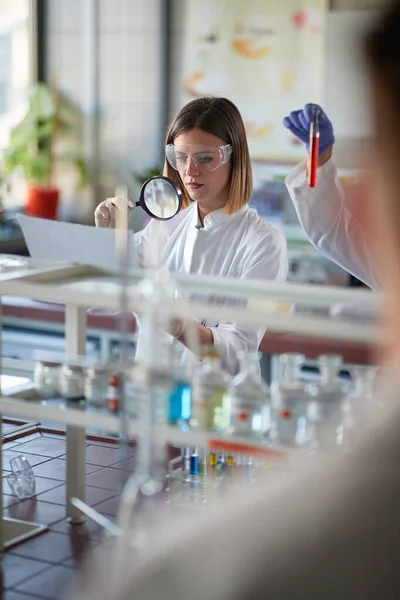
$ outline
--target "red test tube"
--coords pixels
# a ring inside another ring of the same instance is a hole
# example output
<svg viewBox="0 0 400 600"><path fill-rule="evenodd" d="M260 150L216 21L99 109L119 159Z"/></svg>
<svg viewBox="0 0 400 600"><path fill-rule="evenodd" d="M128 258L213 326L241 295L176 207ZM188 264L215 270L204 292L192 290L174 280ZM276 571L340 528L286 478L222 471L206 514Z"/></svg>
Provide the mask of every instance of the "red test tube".
<svg viewBox="0 0 400 600"><path fill-rule="evenodd" d="M312 122L310 128L310 140L309 144L310 150L309 149L310 157L310 165L308 177L308 183L310 187L315 187L317 183L318 158L319 156L319 140L320 136L318 116L318 110L315 110Z"/></svg>

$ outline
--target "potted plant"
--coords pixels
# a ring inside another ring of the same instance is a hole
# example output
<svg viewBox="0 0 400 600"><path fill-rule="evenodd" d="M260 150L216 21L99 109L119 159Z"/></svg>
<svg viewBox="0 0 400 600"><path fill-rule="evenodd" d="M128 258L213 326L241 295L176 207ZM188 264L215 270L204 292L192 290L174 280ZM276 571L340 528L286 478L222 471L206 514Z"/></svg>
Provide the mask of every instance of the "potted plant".
<svg viewBox="0 0 400 600"><path fill-rule="evenodd" d="M10 134L9 146L5 149L3 157L4 173L9 177L17 168L21 168L28 186L27 197L25 208L26 214L51 219L55 219L57 215L60 191L55 182L55 165L60 161L67 161L73 164L78 171L80 185L86 183L86 172L85 163L82 156L59 151L59 141L67 138L79 128L81 115L73 105L59 94L56 87L39 82L32 87L29 97L28 110L22 121L13 128Z"/></svg>

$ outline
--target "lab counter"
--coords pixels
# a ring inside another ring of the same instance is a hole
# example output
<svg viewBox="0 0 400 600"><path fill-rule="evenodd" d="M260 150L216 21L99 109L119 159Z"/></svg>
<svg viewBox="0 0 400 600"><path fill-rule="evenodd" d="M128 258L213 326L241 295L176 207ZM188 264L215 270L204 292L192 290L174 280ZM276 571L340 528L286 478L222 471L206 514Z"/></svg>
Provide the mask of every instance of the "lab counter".
<svg viewBox="0 0 400 600"><path fill-rule="evenodd" d="M64 350L65 343L64 334L65 307L61 305L32 301L27 299L4 296L2 300L3 304L3 356L25 360L35 360L34 352L39 350L60 352ZM263 354L276 355L288 352L300 352L311 360L316 359L319 355L329 353L342 354L344 364L374 364L373 348L365 343L346 342L289 334L267 332L262 341L260 350ZM118 316L109 314L94 314L87 312L87 354L96 354L104 360L117 353L119 347ZM136 325L133 315L129 322L129 330L132 334L132 347L134 344Z"/></svg>

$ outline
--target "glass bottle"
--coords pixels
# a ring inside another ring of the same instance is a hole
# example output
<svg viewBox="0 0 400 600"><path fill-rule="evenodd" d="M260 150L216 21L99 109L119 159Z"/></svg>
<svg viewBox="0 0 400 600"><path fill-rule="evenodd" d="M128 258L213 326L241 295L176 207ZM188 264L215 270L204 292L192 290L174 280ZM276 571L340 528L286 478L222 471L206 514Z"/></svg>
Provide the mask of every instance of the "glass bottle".
<svg viewBox="0 0 400 600"><path fill-rule="evenodd" d="M108 380L107 393L107 404L108 408L111 412L118 413L121 408L121 376L117 373L113 373Z"/></svg>
<svg viewBox="0 0 400 600"><path fill-rule="evenodd" d="M87 403L91 405L104 407L107 406L107 388L109 376L107 370L101 367L89 367L85 369L84 388L84 395Z"/></svg>
<svg viewBox="0 0 400 600"><path fill-rule="evenodd" d="M361 365L354 365L349 368L352 381L352 390L343 405L344 413L344 425L346 438L350 438L350 443L353 441L354 437L360 434L369 421L374 418L375 409L378 407L374 400L374 388L376 379L377 371L376 367Z"/></svg>
<svg viewBox="0 0 400 600"><path fill-rule="evenodd" d="M60 371L59 382L60 392L62 397L69 400L80 400L84 398L84 375L81 367L63 364Z"/></svg>
<svg viewBox="0 0 400 600"><path fill-rule="evenodd" d="M309 430L307 418L307 408L310 401L316 394L315 388L301 379L301 368L305 360L303 355L295 353L280 354L279 360L282 366L283 378L282 382L273 382L271 389L271 438L279 444L291 446L305 446L309 440Z"/></svg>
<svg viewBox="0 0 400 600"><path fill-rule="evenodd" d="M318 396L309 404L308 411L308 416L309 420L312 424L312 445L314 450L330 451L337 446L342 446L344 442L344 405L346 398L350 391L350 386L339 379L339 374L342 363L342 356L333 355L321 355L318 360L318 364L320 373L320 380L317 386Z"/></svg>
<svg viewBox="0 0 400 600"><path fill-rule="evenodd" d="M259 359L261 355L257 352L251 353L239 352L237 356L240 364L240 371L232 380L223 401L224 411L228 419L228 431L235 434L260 438L267 432L269 432L270 422L270 393L268 385L264 382L260 376Z"/></svg>
<svg viewBox="0 0 400 600"><path fill-rule="evenodd" d="M155 427L168 422L169 412L169 399L172 387L171 337L168 333L172 305L175 297L175 285L166 271L157 270L141 281L136 288L139 300L140 309L140 319L135 372L136 412L139 423L138 439L138 474L151 479L156 487L162 489L167 471L167 464L168 460L165 445L158 440Z"/></svg>
<svg viewBox="0 0 400 600"><path fill-rule="evenodd" d="M193 413L192 425L197 425L207 430L222 431L226 429L227 425L227 420L223 410L223 399L230 382L230 377L222 371L221 362L221 353L219 348L215 346L209 346L204 349L203 354L204 360L195 373L193 379L192 391Z"/></svg>
<svg viewBox="0 0 400 600"><path fill-rule="evenodd" d="M189 424L191 416L191 392L190 375L185 373L181 365L182 351L183 345L178 342L174 342L172 352L172 373L173 377L172 388L169 398L169 423L176 424L182 428L189 428Z"/></svg>
<svg viewBox="0 0 400 600"><path fill-rule="evenodd" d="M43 397L47 398L56 396L59 391L59 380L60 364L42 361L36 361L34 369L34 383L36 391Z"/></svg>

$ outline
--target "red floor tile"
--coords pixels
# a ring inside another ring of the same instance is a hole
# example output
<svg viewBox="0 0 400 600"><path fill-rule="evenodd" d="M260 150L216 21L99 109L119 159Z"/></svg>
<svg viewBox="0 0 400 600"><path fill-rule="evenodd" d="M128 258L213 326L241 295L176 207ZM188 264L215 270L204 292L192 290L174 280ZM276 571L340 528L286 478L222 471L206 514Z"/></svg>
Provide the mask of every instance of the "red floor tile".
<svg viewBox="0 0 400 600"><path fill-rule="evenodd" d="M86 484L92 486L110 490L120 491L125 483L129 477L129 473L125 471L111 468L105 468L91 474L86 477Z"/></svg>
<svg viewBox="0 0 400 600"><path fill-rule="evenodd" d="M19 444L24 443L30 441L39 439L43 437L43 435L38 429L38 431L31 433L30 433L22 438L20 438L17 440L16 440Z"/></svg>
<svg viewBox="0 0 400 600"><path fill-rule="evenodd" d="M124 460L118 462L111 465L111 468L117 469L121 469L127 471L131 473L136 469L137 465L137 458L135 457L131 457Z"/></svg>
<svg viewBox="0 0 400 600"><path fill-rule="evenodd" d="M30 454L20 451L21 445L17 445L11 450L4 450L2 454L3 462L2 469L9 471L11 470L9 462L12 458L20 456L26 456L29 463L32 467L39 464L43 463L49 460L49 456Z"/></svg>
<svg viewBox="0 0 400 600"><path fill-rule="evenodd" d="M17 448L18 452L22 452L28 454L46 456L50 458L56 458L66 453L66 443L65 438L58 439L42 436L43 437L26 442L20 444Z"/></svg>
<svg viewBox="0 0 400 600"><path fill-rule="evenodd" d="M15 590L27 593L33 594L42 598L52 600L60 600L67 597L69 588L75 580L76 581L77 575L76 571L64 566L55 566L17 586Z"/></svg>
<svg viewBox="0 0 400 600"><path fill-rule="evenodd" d="M100 503L94 506L93 508L100 513L109 516L116 517L120 502L120 496L118 495L106 501Z"/></svg>
<svg viewBox="0 0 400 600"><path fill-rule="evenodd" d="M66 515L66 509L62 506L39 501L35 498L28 499L8 507L4 512L4 516L7 517L35 522L46 525L49 525L63 519Z"/></svg>
<svg viewBox="0 0 400 600"><path fill-rule="evenodd" d="M64 459L55 458L43 463L38 465L33 468L35 475L49 478L63 482L67 481L66 480L66 460ZM86 474L89 474L98 470L102 467L86 464Z"/></svg>
<svg viewBox="0 0 400 600"><path fill-rule="evenodd" d="M84 523L80 524L72 524L66 519L62 519L64 520L58 522L51 525L50 530L67 535L78 535L92 539L97 541L103 538L103 533L104 531L102 527L90 519L87 519Z"/></svg>
<svg viewBox="0 0 400 600"><path fill-rule="evenodd" d="M3 493L3 510L13 505L22 501L21 499L15 496L8 495ZM8 491L8 487L6 483L4 486L5 491Z"/></svg>
<svg viewBox="0 0 400 600"><path fill-rule="evenodd" d="M36 492L38 494L49 491L50 490L60 486L61 485L59 481L53 479L37 476L35 476Z"/></svg>
<svg viewBox="0 0 400 600"><path fill-rule="evenodd" d="M62 483L58 481L51 479L40 477L35 477L36 491L36 496L42 493L47 492L62 485ZM15 496L11 495L11 490L7 482L6 478L3 478L3 506L4 508L18 502L25 502L29 500L22 500Z"/></svg>
<svg viewBox="0 0 400 600"><path fill-rule="evenodd" d="M115 491L104 489L97 487L86 486L86 492L85 501L91 506L110 498L115 495ZM66 485L62 485L54 489L39 495L39 500L49 502L55 504L66 505Z"/></svg>
<svg viewBox="0 0 400 600"><path fill-rule="evenodd" d="M92 545L89 540L81 536L69 536L59 533L50 531L39 536L11 549L8 554L15 556L21 556L29 558L35 557L35 559L51 563L58 563L73 556L82 555L86 549L90 549Z"/></svg>
<svg viewBox="0 0 400 600"><path fill-rule="evenodd" d="M90 445L86 449L86 462L93 465L104 466L108 466L119 461L123 458L126 458L133 455L134 449L127 448L127 454L122 454L122 450L118 446L114 448L108 446Z"/></svg>
<svg viewBox="0 0 400 600"><path fill-rule="evenodd" d="M30 558L9 554L11 553L7 553L3 556L2 563L3 581L5 587L12 587L26 579L31 577L48 568L48 564Z"/></svg>
<svg viewBox="0 0 400 600"><path fill-rule="evenodd" d="M29 595L13 591L14 590L7 590L3 596L2 595L2 600L30 600L28 599L34 600L40 597L36 596L32 596L30 593Z"/></svg>

